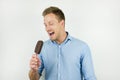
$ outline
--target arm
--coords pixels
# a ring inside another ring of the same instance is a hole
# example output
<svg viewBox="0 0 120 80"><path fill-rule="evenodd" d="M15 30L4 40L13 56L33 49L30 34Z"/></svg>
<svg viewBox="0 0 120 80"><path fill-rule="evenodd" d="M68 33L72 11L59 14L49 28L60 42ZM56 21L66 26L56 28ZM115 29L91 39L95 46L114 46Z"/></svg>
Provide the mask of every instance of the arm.
<svg viewBox="0 0 120 80"><path fill-rule="evenodd" d="M29 76L30 80L39 80L40 76L38 72L39 71L32 70L32 68L29 72Z"/></svg>
<svg viewBox="0 0 120 80"><path fill-rule="evenodd" d="M39 60L38 55L34 54L33 54L31 59L30 62L30 68L31 68L29 72L29 76L30 80L39 80L40 76L38 72L38 69L41 63L40 62L40 58Z"/></svg>
<svg viewBox="0 0 120 80"><path fill-rule="evenodd" d="M85 45L82 52L81 65L82 63L82 73L84 77L84 80L96 80L96 79L93 66L92 58L90 50L88 46L86 45Z"/></svg>

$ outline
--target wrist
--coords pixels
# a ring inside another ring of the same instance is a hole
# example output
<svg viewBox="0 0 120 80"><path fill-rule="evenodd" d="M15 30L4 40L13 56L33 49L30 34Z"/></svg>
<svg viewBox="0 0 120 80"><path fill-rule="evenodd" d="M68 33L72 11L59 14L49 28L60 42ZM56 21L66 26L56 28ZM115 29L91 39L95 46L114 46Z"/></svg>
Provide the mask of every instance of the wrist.
<svg viewBox="0 0 120 80"><path fill-rule="evenodd" d="M39 70L30 69L29 74L29 76L30 80L39 80L39 76L40 78L38 71Z"/></svg>

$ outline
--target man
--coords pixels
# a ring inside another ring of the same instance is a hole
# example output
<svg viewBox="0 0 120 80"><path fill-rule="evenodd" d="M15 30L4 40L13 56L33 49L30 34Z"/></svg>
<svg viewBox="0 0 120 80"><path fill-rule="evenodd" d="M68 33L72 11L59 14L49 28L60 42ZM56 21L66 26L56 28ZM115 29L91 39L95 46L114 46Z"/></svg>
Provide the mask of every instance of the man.
<svg viewBox="0 0 120 80"><path fill-rule="evenodd" d="M33 54L31 59L30 62L30 69L31 67L29 74L30 80L39 80L40 77L42 73L43 69L45 69L45 80L84 80L96 80L94 72L92 60L91 55L89 48L86 43L71 36L70 35L69 33L65 31L65 18L64 14L61 9L60 9L56 7L48 7L48 8L44 10L43 14L44 18L44 23L46 31L48 34L50 38L50 40L45 41L42 48L40 55L36 56L37 55Z"/></svg>

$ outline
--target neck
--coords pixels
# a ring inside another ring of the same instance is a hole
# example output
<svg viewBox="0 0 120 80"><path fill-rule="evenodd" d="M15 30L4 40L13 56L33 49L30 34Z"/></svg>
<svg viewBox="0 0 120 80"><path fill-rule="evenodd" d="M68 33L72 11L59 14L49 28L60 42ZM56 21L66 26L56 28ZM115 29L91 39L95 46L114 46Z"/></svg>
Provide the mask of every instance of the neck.
<svg viewBox="0 0 120 80"><path fill-rule="evenodd" d="M66 37L67 37L67 33L64 31L60 36L60 38L56 41L59 45L60 44L65 41Z"/></svg>

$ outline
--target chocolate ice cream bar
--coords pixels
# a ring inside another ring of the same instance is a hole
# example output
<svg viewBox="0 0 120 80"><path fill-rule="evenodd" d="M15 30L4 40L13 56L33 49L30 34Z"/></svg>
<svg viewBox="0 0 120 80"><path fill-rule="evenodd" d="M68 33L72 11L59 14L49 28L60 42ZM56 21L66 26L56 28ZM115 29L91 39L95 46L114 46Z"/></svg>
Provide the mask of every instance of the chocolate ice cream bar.
<svg viewBox="0 0 120 80"><path fill-rule="evenodd" d="M43 45L43 40L42 42L41 40L37 42L35 49L35 53L38 54L39 54L41 50Z"/></svg>

